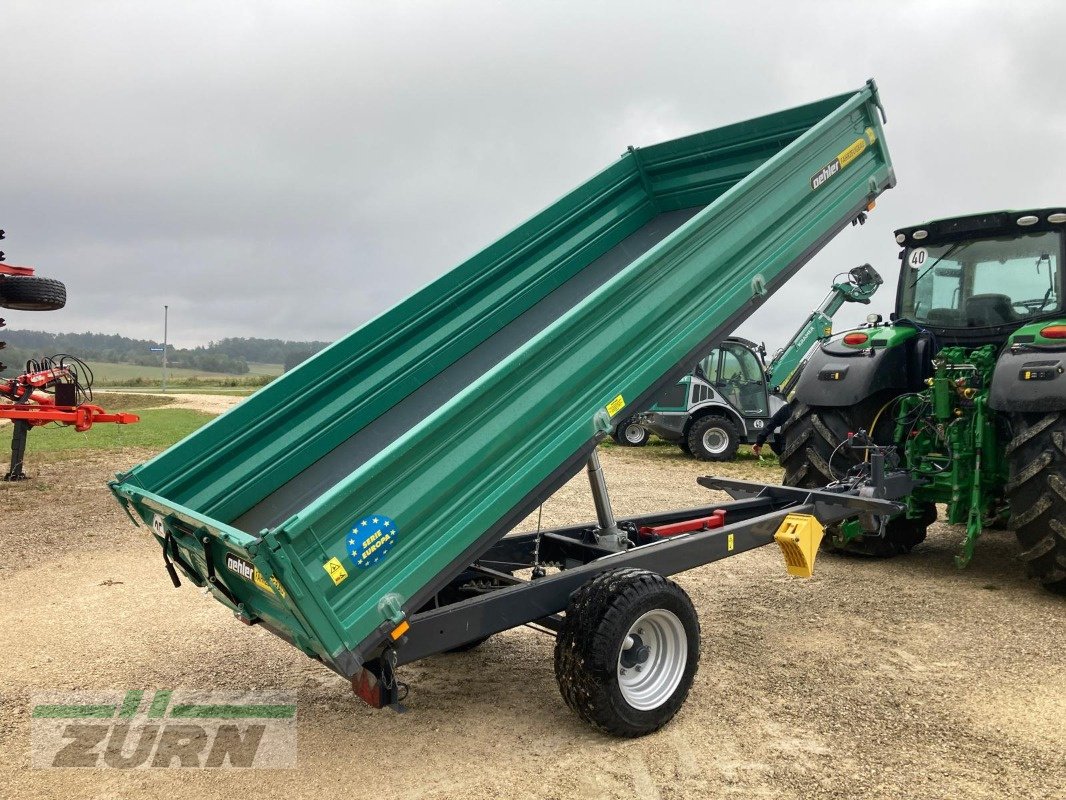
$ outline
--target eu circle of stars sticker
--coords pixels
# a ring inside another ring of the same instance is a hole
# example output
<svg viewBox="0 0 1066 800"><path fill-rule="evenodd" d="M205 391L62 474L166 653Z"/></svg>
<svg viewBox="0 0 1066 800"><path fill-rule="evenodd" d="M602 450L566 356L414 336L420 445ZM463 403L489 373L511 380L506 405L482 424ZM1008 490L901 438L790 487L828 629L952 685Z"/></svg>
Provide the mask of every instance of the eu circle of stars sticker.
<svg viewBox="0 0 1066 800"><path fill-rule="evenodd" d="M389 517L382 515L375 515L359 519L352 528L346 540L346 544L349 555L357 568L366 568L376 565L385 558L396 542L398 532L394 523Z"/></svg>

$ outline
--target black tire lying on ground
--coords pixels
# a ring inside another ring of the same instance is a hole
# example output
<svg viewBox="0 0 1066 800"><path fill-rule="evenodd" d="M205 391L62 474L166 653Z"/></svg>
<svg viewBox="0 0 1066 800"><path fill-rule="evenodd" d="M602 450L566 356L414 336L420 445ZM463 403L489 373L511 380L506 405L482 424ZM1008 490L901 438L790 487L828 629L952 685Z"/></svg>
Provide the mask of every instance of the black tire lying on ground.
<svg viewBox="0 0 1066 800"><path fill-rule="evenodd" d="M1040 580L1046 589L1066 595L1066 414L1058 412L1012 415L1013 438L1007 448L1010 476L1004 490L1011 507L1010 527L1014 529L1022 551L1020 557L1026 564L1030 575Z"/></svg>
<svg viewBox="0 0 1066 800"><path fill-rule="evenodd" d="M625 737L643 736L660 728L672 719L688 696L698 665L700 650L699 622L694 608L686 593L674 582L644 569L619 569L603 573L584 585L572 595L555 647L555 672L564 701L585 721L605 733Z"/></svg>
<svg viewBox="0 0 1066 800"><path fill-rule="evenodd" d="M57 280L32 276L4 276L0 282L0 307L16 310L37 311L57 310L65 307L66 291L64 284Z"/></svg>

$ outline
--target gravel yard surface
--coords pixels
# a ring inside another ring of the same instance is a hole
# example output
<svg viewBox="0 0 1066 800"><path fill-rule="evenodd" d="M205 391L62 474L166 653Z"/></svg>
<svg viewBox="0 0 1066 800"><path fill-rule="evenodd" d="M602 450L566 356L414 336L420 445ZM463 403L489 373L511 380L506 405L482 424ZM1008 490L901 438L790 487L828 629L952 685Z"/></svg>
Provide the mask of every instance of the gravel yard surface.
<svg viewBox="0 0 1066 800"><path fill-rule="evenodd" d="M88 452L77 460L40 459L33 481L0 485L4 513L0 537L0 796L15 798L329 797L416 798L812 798L1063 798L1066 784L1066 604L1025 579L1010 532L987 532L969 569L957 572L951 561L961 530L936 524L927 542L908 557L882 562L820 555L813 580L789 579L777 549L763 548L678 576L701 614L703 655L693 691L678 717L660 733L637 741L611 740L589 730L564 706L554 682L551 638L526 628L500 634L470 654L438 656L400 670L410 689L407 714L370 710L353 697L346 682L261 628L244 628L221 606L190 586L172 589L156 545L145 529L134 529L104 488L109 476L153 454L140 451ZM40 689L171 689L186 688L298 690L298 767L258 771L32 769L29 756L29 696ZM708 493L693 482L702 473L777 481L780 471L749 459L728 465L700 464L662 446L633 450L605 446L601 455L618 515L704 503ZM545 527L594 517L585 477L579 476L543 506Z"/></svg>

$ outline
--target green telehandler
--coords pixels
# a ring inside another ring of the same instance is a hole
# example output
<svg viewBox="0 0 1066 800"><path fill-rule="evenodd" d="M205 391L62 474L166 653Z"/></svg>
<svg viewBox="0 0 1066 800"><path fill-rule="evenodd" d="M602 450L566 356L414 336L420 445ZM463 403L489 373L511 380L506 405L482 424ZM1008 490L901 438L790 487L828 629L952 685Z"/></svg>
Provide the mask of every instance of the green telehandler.
<svg viewBox="0 0 1066 800"><path fill-rule="evenodd" d="M663 391L648 411L627 417L616 425L612 433L614 441L623 446L644 446L653 432L663 440L676 443L683 452L700 460L732 461L739 445L755 443L773 416L786 402L786 398L799 374L805 356L816 342L832 335L832 318L847 303L868 304L882 282L881 276L867 263L836 276L827 296L767 364L765 346L736 336L726 339L698 361L691 373ZM777 447L776 436L770 435L771 447Z"/></svg>
<svg viewBox="0 0 1066 800"><path fill-rule="evenodd" d="M873 313L865 326L823 341L814 351L796 386L793 414L783 428L785 485L818 488L839 481L867 460L868 446L890 446L915 485L905 498L906 510L878 533L847 522L830 529L822 547L877 556L905 553L925 539L927 527L938 518L937 504L946 505L946 521L967 529L955 562L962 568L969 562L983 529L1001 524L1016 531L1029 572L1053 592L1066 592L1066 310L1063 305L1063 266L1066 207L1019 211L1001 211L939 220L895 231L902 263L895 310L887 323Z"/></svg>

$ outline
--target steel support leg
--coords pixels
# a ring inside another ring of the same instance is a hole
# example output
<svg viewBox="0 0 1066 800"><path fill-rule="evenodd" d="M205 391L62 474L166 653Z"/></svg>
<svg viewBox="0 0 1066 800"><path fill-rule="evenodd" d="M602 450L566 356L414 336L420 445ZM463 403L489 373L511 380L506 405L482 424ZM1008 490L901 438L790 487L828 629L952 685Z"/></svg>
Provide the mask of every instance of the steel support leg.
<svg viewBox="0 0 1066 800"><path fill-rule="evenodd" d="M625 550L629 543L628 537L618 526L613 512L602 467L599 460L597 451L593 450L586 465L598 523L598 529L596 533L597 544L606 548L616 550Z"/></svg>
<svg viewBox="0 0 1066 800"><path fill-rule="evenodd" d="M4 481L13 481L24 480L28 477L23 470L27 437L30 426L26 420L15 419L13 423L13 428L11 448L11 460L9 472L4 477Z"/></svg>

